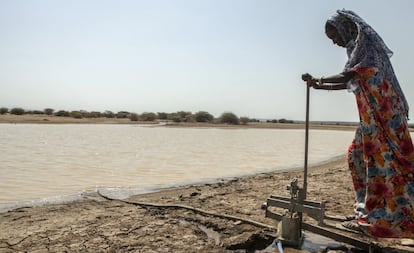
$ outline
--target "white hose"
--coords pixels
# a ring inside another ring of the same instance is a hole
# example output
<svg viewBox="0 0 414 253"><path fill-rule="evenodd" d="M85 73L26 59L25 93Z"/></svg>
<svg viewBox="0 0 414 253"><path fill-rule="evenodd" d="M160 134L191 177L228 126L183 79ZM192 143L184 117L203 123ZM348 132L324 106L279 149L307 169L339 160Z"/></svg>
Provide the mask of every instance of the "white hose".
<svg viewBox="0 0 414 253"><path fill-rule="evenodd" d="M279 252L280 253L284 253L281 240L278 240L277 243L277 248Z"/></svg>

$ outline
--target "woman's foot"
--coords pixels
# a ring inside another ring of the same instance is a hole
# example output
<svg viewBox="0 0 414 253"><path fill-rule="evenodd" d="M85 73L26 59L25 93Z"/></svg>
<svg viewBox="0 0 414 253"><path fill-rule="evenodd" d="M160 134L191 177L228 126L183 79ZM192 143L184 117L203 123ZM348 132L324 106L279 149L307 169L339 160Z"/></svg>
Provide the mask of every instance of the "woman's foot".
<svg viewBox="0 0 414 253"><path fill-rule="evenodd" d="M346 221L341 223L342 226L347 229L357 232L363 232L362 227L361 229L361 225L359 225L359 223L355 220L349 220L351 221Z"/></svg>
<svg viewBox="0 0 414 253"><path fill-rule="evenodd" d="M350 221L355 220L356 216L355 214L353 215L349 215L345 216L345 221Z"/></svg>

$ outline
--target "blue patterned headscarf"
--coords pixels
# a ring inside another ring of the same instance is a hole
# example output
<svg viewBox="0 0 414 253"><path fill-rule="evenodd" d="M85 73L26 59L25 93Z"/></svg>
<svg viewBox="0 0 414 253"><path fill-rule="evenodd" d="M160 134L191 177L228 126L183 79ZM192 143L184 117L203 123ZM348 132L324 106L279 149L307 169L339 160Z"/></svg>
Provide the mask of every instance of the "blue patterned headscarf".
<svg viewBox="0 0 414 253"><path fill-rule="evenodd" d="M348 60L344 68L344 72L348 72L354 68L365 67L377 67L383 74L384 79L390 81L401 100L400 110L408 117L408 111L409 107L406 99L402 91L393 69L390 59L393 53L386 45L382 39L371 26L355 13L349 10L338 10L335 15L328 19L327 23L335 27L345 43L348 56ZM357 31L355 31L355 26L350 25L350 22L355 23Z"/></svg>

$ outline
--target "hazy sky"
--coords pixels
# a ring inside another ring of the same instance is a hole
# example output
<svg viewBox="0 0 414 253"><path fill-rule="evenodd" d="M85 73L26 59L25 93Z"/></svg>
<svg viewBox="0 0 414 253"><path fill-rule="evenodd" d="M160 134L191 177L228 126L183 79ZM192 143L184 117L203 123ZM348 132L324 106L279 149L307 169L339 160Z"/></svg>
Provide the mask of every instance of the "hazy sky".
<svg viewBox="0 0 414 253"><path fill-rule="evenodd" d="M34 109L52 108L58 110L118 111L123 110L139 113L146 112L207 111L218 117L222 112L232 112L241 117L305 120L305 86L300 77L302 73L308 72L317 76L340 73L346 61L345 49L335 46L324 34L324 22L338 9L352 9L374 27L394 53L392 60L395 71L412 109L409 115L414 119L414 76L411 62L414 57L413 41L414 1L410 0L391 1L387 0L329 0L300 1L254 0L247 1L241 0L106 0L0 0L0 107ZM313 90L311 94L311 120L359 121L354 95L346 91L323 91Z"/></svg>

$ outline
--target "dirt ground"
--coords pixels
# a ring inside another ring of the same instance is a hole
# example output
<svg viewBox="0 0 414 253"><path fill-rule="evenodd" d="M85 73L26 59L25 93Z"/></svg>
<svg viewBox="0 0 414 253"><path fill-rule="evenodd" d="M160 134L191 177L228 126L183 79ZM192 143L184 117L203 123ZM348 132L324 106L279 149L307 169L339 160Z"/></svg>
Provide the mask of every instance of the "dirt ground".
<svg viewBox="0 0 414 253"><path fill-rule="evenodd" d="M266 217L262 205L270 195L290 196L286 186L290 184L292 178L297 176L301 186L303 171L292 171L260 174L255 176L222 180L216 183L175 188L129 198L130 203L114 200L108 201L93 193L84 201L24 208L0 213L0 252L278 252L276 248L269 246L277 234L277 221ZM345 157L340 157L309 169L307 199L326 202L326 215L348 215L352 213L353 195L351 180L346 164ZM361 235L354 234L351 236L388 248L388 252L414 252L414 247L404 246L402 240L377 240ZM284 252L317 252L325 250L329 240L322 238L301 249L284 247ZM344 249L327 251L329 252L348 252ZM308 222L314 221L305 215L304 220ZM213 214L226 215L219 218ZM140 202L140 206L131 202Z"/></svg>

